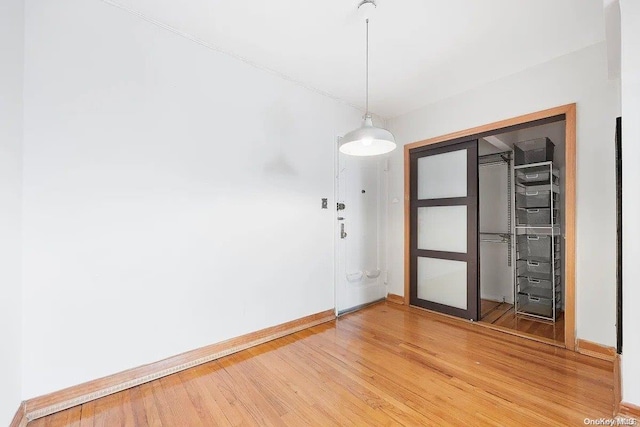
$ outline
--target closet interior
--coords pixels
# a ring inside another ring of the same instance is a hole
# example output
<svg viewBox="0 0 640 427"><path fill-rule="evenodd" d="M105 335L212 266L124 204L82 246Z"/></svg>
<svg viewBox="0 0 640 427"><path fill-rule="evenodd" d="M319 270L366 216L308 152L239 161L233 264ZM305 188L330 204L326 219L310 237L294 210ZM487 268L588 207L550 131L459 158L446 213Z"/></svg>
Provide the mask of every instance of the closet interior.
<svg viewBox="0 0 640 427"><path fill-rule="evenodd" d="M480 310L480 321L536 337L564 343L564 225L565 121L556 122L486 137L479 140L478 151Z"/></svg>

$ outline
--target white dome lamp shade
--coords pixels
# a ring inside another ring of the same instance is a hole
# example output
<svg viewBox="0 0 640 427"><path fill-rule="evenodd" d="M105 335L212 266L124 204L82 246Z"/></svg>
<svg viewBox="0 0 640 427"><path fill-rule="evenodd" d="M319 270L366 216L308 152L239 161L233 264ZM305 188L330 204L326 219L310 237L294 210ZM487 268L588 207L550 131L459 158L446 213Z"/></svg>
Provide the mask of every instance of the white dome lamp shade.
<svg viewBox="0 0 640 427"><path fill-rule="evenodd" d="M372 156L385 154L391 152L397 147L393 135L388 130L373 126L371 115L367 114L364 118L363 123L361 127L346 134L341 141L340 150L344 154L356 156Z"/></svg>
<svg viewBox="0 0 640 427"><path fill-rule="evenodd" d="M358 156L373 156L385 154L393 151L396 147L394 136L388 130L374 126L371 115L368 110L368 94L369 90L368 67L369 60L368 47L368 34L369 20L367 17L366 25L366 110L361 127L346 134L341 141L339 151L347 155ZM362 0L359 6L368 13L371 9L376 7L375 0Z"/></svg>

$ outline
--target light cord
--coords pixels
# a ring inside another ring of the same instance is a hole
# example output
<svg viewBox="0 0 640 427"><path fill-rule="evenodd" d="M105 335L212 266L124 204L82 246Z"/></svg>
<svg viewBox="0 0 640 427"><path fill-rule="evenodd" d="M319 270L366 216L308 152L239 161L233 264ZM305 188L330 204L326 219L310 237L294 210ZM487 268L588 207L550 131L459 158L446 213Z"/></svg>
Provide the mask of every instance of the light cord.
<svg viewBox="0 0 640 427"><path fill-rule="evenodd" d="M369 94L369 20L367 17L366 22L366 100L365 117L368 116Z"/></svg>

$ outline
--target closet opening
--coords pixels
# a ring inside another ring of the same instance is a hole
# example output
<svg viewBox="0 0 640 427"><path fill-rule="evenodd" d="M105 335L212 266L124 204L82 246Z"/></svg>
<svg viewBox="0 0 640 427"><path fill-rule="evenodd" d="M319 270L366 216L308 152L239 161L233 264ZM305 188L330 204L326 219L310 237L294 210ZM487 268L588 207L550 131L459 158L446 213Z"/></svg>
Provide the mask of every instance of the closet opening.
<svg viewBox="0 0 640 427"><path fill-rule="evenodd" d="M575 350L575 286L576 104L569 104L404 145L405 185L405 253L405 304L463 318L481 326ZM448 151L460 152L465 146L473 155L453 157ZM459 217L450 205L461 211Z"/></svg>
<svg viewBox="0 0 640 427"><path fill-rule="evenodd" d="M565 138L566 120L480 137L478 144L479 254L480 322L563 345L565 340L565 291L564 226L565 198Z"/></svg>

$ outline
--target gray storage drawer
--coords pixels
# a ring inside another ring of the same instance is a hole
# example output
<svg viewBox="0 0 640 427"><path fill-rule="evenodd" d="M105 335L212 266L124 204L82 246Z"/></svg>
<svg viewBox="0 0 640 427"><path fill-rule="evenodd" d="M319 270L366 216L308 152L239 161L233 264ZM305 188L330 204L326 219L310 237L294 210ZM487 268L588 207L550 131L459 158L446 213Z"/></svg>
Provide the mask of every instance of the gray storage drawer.
<svg viewBox="0 0 640 427"><path fill-rule="evenodd" d="M552 289L552 280L537 279L530 277L518 277L517 282L520 289L528 287L538 287L546 289ZM560 284L560 277L558 274L555 278L557 288ZM556 291L561 291L558 287Z"/></svg>
<svg viewBox="0 0 640 427"><path fill-rule="evenodd" d="M528 277L528 273L545 273L550 274L552 269L552 264L549 262L545 262L526 260L517 260L518 276Z"/></svg>
<svg viewBox="0 0 640 427"><path fill-rule="evenodd" d="M519 259L528 259L534 261L550 262L551 258L552 242L556 245L556 252L559 252L559 236L537 235L526 234L517 236L517 248L519 256Z"/></svg>
<svg viewBox="0 0 640 427"><path fill-rule="evenodd" d="M549 167L543 166L544 167L525 168L516 170L515 173L516 182L524 186L532 186L545 185L549 186L551 184L550 179L550 175L553 176L553 184L558 185L558 176L551 174Z"/></svg>
<svg viewBox="0 0 640 427"><path fill-rule="evenodd" d="M517 225L551 225L551 208L517 208L516 213ZM554 223L557 223L557 209L553 208L554 218Z"/></svg>
<svg viewBox="0 0 640 427"><path fill-rule="evenodd" d="M551 196L553 194L554 206L557 206L558 200L557 193L553 192L553 193L548 190L534 190L526 189L526 191L516 193L516 206L520 208L551 208Z"/></svg>
<svg viewBox="0 0 640 427"><path fill-rule="evenodd" d="M553 315L553 300L551 299L535 297L527 295L518 294L518 312L520 312L546 317L551 318Z"/></svg>
<svg viewBox="0 0 640 427"><path fill-rule="evenodd" d="M516 264L517 266L517 277L522 278L538 279L540 280L551 281L560 274L560 266L558 261L555 265L555 271L552 275L552 263L523 260L518 260Z"/></svg>
<svg viewBox="0 0 640 427"><path fill-rule="evenodd" d="M514 151L515 165L520 165L537 163L549 161L553 161L554 149L554 145L549 138L544 137L526 141L518 142L514 144Z"/></svg>
<svg viewBox="0 0 640 427"><path fill-rule="evenodd" d="M554 292L554 288L552 284L552 281L548 280L537 279L529 277L518 277L518 293L520 294L537 297L551 299ZM555 289L556 295L560 296L560 289L558 285ZM559 284L560 278L558 275L555 281Z"/></svg>

